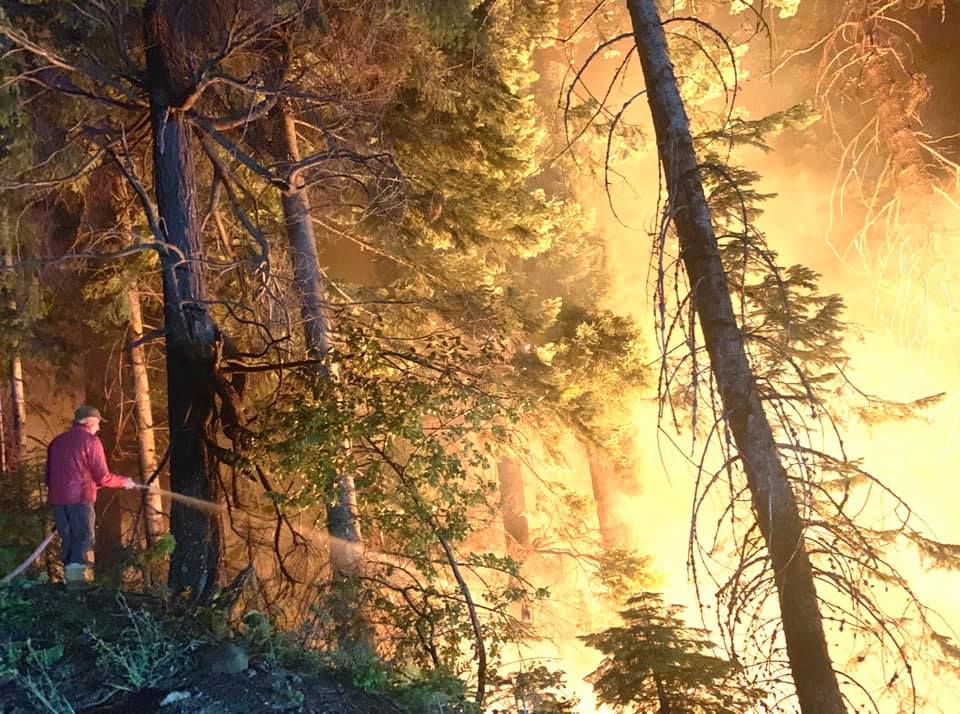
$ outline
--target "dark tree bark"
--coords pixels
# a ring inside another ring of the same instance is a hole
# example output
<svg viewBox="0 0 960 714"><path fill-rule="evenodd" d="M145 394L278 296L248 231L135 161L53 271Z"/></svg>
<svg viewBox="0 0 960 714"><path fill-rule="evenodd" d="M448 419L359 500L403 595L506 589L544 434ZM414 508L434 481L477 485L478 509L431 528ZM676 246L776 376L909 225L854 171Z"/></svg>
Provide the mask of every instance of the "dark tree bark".
<svg viewBox="0 0 960 714"><path fill-rule="evenodd" d="M672 207L671 215L680 243L681 256L693 293L694 303L727 420L746 474L759 529L768 548L777 588L787 652L801 710L805 714L839 714L846 711L828 652L813 575L806 549L797 501L777 451L772 430L757 393L756 385L735 316L703 187L687 117L670 60L659 12L654 0L627 0L657 140L659 154Z"/></svg>
<svg viewBox="0 0 960 714"><path fill-rule="evenodd" d="M176 30L181 3L153 0L143 7L147 66L146 79L150 100L155 190L163 237L170 248L162 254L171 485L174 492L209 501L219 501L218 463L211 447L215 445L216 431L215 399L221 336L205 307L201 239L196 212L196 193L190 124L179 109L189 90L180 74L197 59L176 54L184 47L170 40ZM175 594L190 591L193 601L203 601L220 580L222 527L217 515L173 501L169 526L177 544L170 563L169 586Z"/></svg>

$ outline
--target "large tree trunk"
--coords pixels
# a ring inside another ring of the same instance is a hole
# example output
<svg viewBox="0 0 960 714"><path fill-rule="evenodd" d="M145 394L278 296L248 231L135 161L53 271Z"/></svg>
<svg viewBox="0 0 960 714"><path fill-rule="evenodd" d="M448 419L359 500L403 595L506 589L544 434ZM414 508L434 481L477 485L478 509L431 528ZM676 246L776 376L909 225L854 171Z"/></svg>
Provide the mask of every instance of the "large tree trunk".
<svg viewBox="0 0 960 714"><path fill-rule="evenodd" d="M327 506L327 527L330 543L331 565L331 615L339 647L348 647L370 643L371 631L361 610L357 576L362 566L362 542L357 515L356 491L352 475L342 475L338 482L338 503Z"/></svg>
<svg viewBox="0 0 960 714"><path fill-rule="evenodd" d="M892 55L893 49L873 46L864 64L862 76L864 93L875 102L878 134L890 155L897 189L905 198L930 200L936 180L925 159L926 154L918 135L919 128L913 125L913 117L917 107L910 105L921 100L925 86L909 79L899 79L903 74Z"/></svg>
<svg viewBox="0 0 960 714"><path fill-rule="evenodd" d="M310 359L321 359L329 349L327 320L324 309L325 286L319 267L316 242L311 217L311 207L308 193L299 175L292 174L288 177L290 189L283 192L281 198L293 269L294 287L299 299L307 352ZM288 164L299 161L300 155L293 114L287 105L283 105L276 112L280 130L282 153L281 160Z"/></svg>
<svg viewBox="0 0 960 714"><path fill-rule="evenodd" d="M133 345L130 349L130 362L133 379L134 405L134 413L138 446L138 462L140 479L143 483L157 472L157 459L153 423L149 379L146 364L145 346L139 343L143 336L143 323L139 288L134 284L126 291L131 315L130 321L131 337ZM148 546L152 546L165 531L162 508L162 497L158 490L151 489L143 492L143 498L145 537Z"/></svg>
<svg viewBox="0 0 960 714"><path fill-rule="evenodd" d="M497 464L500 487L501 510L504 527L507 553L519 563L523 562L531 550L529 523L526 513L526 507L523 474L521 460L515 457L503 456ZM523 621L530 621L532 614L526 602L520 604L520 616ZM515 583L515 578L511 577L511 583Z"/></svg>
<svg viewBox="0 0 960 714"><path fill-rule="evenodd" d="M25 457L27 448L26 437L26 416L25 393L21 358L19 352L14 351L9 361L9 372L10 394L12 412L11 427L12 447L9 456L9 463L12 469L16 469ZM3 252L4 267L9 271L13 269L13 258L11 249ZM7 306L14 314L19 306L11 290Z"/></svg>
<svg viewBox="0 0 960 714"><path fill-rule="evenodd" d="M11 432L12 436L12 448L10 462L14 469L20 466L25 458L27 449L26 430L26 416L25 389L21 359L19 353L14 353L10 360L10 381L12 412Z"/></svg>
<svg viewBox="0 0 960 714"><path fill-rule="evenodd" d="M194 57L168 56L177 47L171 39L177 28L177 10L180 4L151 1L144 8L147 73L153 143L154 183L164 240L171 248L162 255L170 453L171 489L178 493L208 501L219 501L218 463L211 447L215 446L216 428L215 399L220 335L205 306L201 263L202 259L201 238L196 213L196 192L189 124L177 107L184 99L186 90L174 73L196 61ZM173 592L190 591L193 601L204 601L220 577L222 525L217 514L172 502L170 527L177 544L170 563L169 584Z"/></svg>
<svg viewBox="0 0 960 714"><path fill-rule="evenodd" d="M892 164L892 172L897 192L907 200L906 206L913 213L928 213L937 181L927 162L927 153L922 144L918 111L929 98L930 92L925 75L911 72L908 68L911 49L891 26L891 19L870 0L860 0L847 5L846 20L857 27L852 39L859 44L855 49L863 55L860 85L863 99L874 103L878 137L888 153ZM930 222L932 217L926 214L922 220ZM917 201L924 205L916 206Z"/></svg>
<svg viewBox="0 0 960 714"><path fill-rule="evenodd" d="M289 190L282 192L281 199L293 270L293 285L299 300L308 359L319 360L329 351L328 320L325 311L325 284L319 268L316 240L313 228L309 195L299 174L288 169ZM366 638L353 581L359 567L362 541L358 518L356 489L352 475L340 475L337 486L337 503L328 506L327 527L331 545L331 563L334 598L333 614L341 644ZM301 158L293 113L285 102L272 113L277 123L279 139L277 145L278 160L289 166ZM317 364L317 373L322 375L322 366Z"/></svg>
<svg viewBox="0 0 960 714"><path fill-rule="evenodd" d="M7 442L6 437L5 414L4 400L0 397L0 476L7 474Z"/></svg>
<svg viewBox="0 0 960 714"><path fill-rule="evenodd" d="M507 550L510 555L522 558L530 549L530 540L528 519L525 513L526 509L524 487L520 460L515 457L504 456L499 461L497 466L500 486L501 504L501 509L506 539Z"/></svg>
<svg viewBox="0 0 960 714"><path fill-rule="evenodd" d="M622 510L624 491L619 486L621 475L607 452L592 444L587 444L586 447L592 487L601 537L601 543L605 550L620 549L633 549L633 544L629 529L623 519Z"/></svg>
<svg viewBox="0 0 960 714"><path fill-rule="evenodd" d="M812 572L806 549L798 504L778 454L770 424L762 407L731 301L701 180L688 120L670 60L658 10L654 0L627 0L651 112L680 248L725 415L744 467L760 531L768 548L779 597L784 638L800 706L803 714L838 714L846 711L828 651Z"/></svg>

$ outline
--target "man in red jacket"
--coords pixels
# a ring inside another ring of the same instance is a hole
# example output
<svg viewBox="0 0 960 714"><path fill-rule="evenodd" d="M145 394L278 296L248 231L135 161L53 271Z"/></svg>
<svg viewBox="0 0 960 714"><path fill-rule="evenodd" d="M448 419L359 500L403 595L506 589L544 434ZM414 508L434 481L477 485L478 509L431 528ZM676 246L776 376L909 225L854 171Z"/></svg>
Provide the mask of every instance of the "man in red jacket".
<svg viewBox="0 0 960 714"><path fill-rule="evenodd" d="M98 488L107 487L131 489L137 485L131 479L114 474L109 471L102 443L96 435L103 420L98 409L84 405L76 409L72 427L52 440L47 449L46 482L48 489L48 501L52 509L56 527L62 542L61 558L64 565L65 583L77 583L86 581L87 555L94 542L95 517L94 506Z"/></svg>

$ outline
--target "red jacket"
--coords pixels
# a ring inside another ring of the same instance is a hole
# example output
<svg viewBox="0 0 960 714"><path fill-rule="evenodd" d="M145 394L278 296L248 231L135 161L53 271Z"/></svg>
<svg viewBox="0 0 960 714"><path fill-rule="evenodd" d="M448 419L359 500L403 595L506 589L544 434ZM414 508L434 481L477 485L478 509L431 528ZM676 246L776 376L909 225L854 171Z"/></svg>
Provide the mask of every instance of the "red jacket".
<svg viewBox="0 0 960 714"><path fill-rule="evenodd" d="M102 444L99 439L81 426L75 426L53 439L47 448L46 475L45 479L48 490L48 501L50 505L94 504L98 487L122 488L126 482L125 477L110 473Z"/></svg>

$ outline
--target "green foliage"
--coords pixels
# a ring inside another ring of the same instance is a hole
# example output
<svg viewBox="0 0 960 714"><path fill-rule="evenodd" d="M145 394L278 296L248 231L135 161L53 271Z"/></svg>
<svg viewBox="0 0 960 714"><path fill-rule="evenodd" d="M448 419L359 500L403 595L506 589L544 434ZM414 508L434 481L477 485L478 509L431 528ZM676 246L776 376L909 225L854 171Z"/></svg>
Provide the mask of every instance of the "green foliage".
<svg viewBox="0 0 960 714"><path fill-rule="evenodd" d="M266 485L264 498L230 505L322 529L344 473L354 477L367 548L357 585L359 606L377 620L378 655L391 662L457 674L473 669L472 632L465 591L451 572L462 567L480 608L482 636L494 667L503 646L528 634L510 613L512 604L545 596L546 590L522 579L519 565L493 545L477 549L471 539L498 518L499 503L491 466L522 417L532 426L551 422L555 432L570 427L603 441L621 398L642 376L637 327L598 307L606 282L602 243L557 170L543 170L552 146L533 96L537 80L532 53L556 35L557 3L398 0L388 3L325 2L296 22L279 21L292 5L278 5L277 32L290 41L291 65L282 82L297 121L303 155L339 148L392 155L383 172L339 161L320 162L302 174L319 209L312 217L331 233L356 240L383 258L373 285L363 288L331 281L329 379L283 368L250 377L244 397L251 419L231 458L236 473ZM199 203L209 208L204 218L210 308L244 358L225 355L230 367L259 355L288 362L294 298L287 290L282 218L277 191L260 192L259 177L235 165L236 176L212 176L209 165L197 160ZM67 356L88 337L57 329L82 303L84 327L114 338L127 315L122 292L133 280L156 274L156 257L146 252L118 263L85 263L44 294L49 333L68 336L58 351ZM145 100L137 68L127 68L99 15L45 7L36 16L17 16L18 29L84 64L102 60L110 76L132 96ZM101 182L85 169L62 186L70 195L78 247L112 252L144 234L143 220L129 216L132 194L95 196ZM28 115L38 135L97 122L90 135L116 137L116 126L136 126L144 112L99 103L95 115L82 95ZM272 171L282 171L278 157L265 150L273 114L225 134ZM250 93L215 79L190 115L215 115L234 104L248 112ZM34 178L69 175L93 155L84 135L66 142ZM275 71L244 55L203 69L210 76L237 73L263 85L276 85ZM230 210L245 211L269 244L270 263L255 266L251 242L226 208L225 185L233 186ZM269 659L281 659L281 643L269 623L251 616L243 635ZM129 103L113 83L97 86L88 75L63 70L85 90ZM151 196L149 151L125 156ZM114 225L95 225L89 216L98 200L116 213ZM132 64L141 62L137 12L121 19L137 30ZM336 640L323 613L318 617L323 645ZM295 549L310 550L310 532L291 535ZM383 683L375 666L360 677L368 687ZM132 553L128 562L147 570L150 558ZM245 488L240 477L231 497Z"/></svg>
<svg viewBox="0 0 960 714"><path fill-rule="evenodd" d="M627 609L621 612L623 625L580 638L606 656L589 678L601 703L634 711L680 711L692 714L741 714L760 702L764 696L763 692L748 685L740 679L737 665L714 654L715 646L709 641L705 630L686 626L680 616L682 608L674 605L666 606L658 594L642 593L629 598Z"/></svg>
<svg viewBox="0 0 960 714"><path fill-rule="evenodd" d="M565 676L563 672L550 670L545 665L537 665L512 674L508 677L498 678L494 683L494 690L487 700L487 712L518 712L526 714L570 714L576 710L580 700L566 691Z"/></svg>
<svg viewBox="0 0 960 714"><path fill-rule="evenodd" d="M472 700L463 680L442 669L421 670L416 668L406 668L396 673L389 691L392 700L412 714L429 714L440 711L451 714L479 714L480 709Z"/></svg>
<svg viewBox="0 0 960 714"><path fill-rule="evenodd" d="M242 616L238 627L234 628L238 642L244 650L254 656L262 657L265 663L272 668L283 667L312 667L324 661L320 653L311 651L297 645L291 634L275 627L274 622L264 613L257 610L249 610ZM223 631L221 636L227 633Z"/></svg>
<svg viewBox="0 0 960 714"><path fill-rule="evenodd" d="M255 610L250 610L244 614L241 620L241 631L247 644L256 646L260 646L264 643L269 641L276 633L273 625L268 617L262 612Z"/></svg>
<svg viewBox="0 0 960 714"><path fill-rule="evenodd" d="M361 522L376 525L376 547L369 547L363 558L360 600L376 610L386 652L395 660L426 665L435 656L455 669L472 637L463 592L452 577L445 547L457 549L496 508L496 493L485 443L498 436L512 417L510 407L488 389L504 366L496 343L485 344L472 356L469 370L461 366L458 339L441 336L421 339L414 348L390 340L377 325L362 329L356 321L340 330L337 352L331 353L331 369L337 379L320 379L308 389L289 394L260 429L261 440L253 457L277 479L275 505L288 515L315 513L316 503L334 503L339 473L351 473L362 496L359 506ZM512 634L506 607L520 595L500 587L517 566L493 553L474 552L459 559L464 570L486 574L481 594L490 614L501 623L486 630L489 647Z"/></svg>
<svg viewBox="0 0 960 714"><path fill-rule="evenodd" d="M101 636L94 627L86 628L85 633L92 641L97 657L96 664L105 682L115 689L126 691L135 691L155 686L166 678L179 675L188 665L188 645L173 638L164 632L163 623L146 610L133 610L122 595L117 593L117 603L129 622L117 636L108 640Z"/></svg>
<svg viewBox="0 0 960 714"><path fill-rule="evenodd" d="M43 465L28 461L22 464L17 470L7 474L9 480L8 487L0 491L0 578L21 564L48 533L48 509L41 497L38 485L43 480Z"/></svg>
<svg viewBox="0 0 960 714"><path fill-rule="evenodd" d="M3 622L7 622L16 628L28 622L29 609L30 601L20 596L20 590L15 586L3 585L0 589L0 618Z"/></svg>
<svg viewBox="0 0 960 714"><path fill-rule="evenodd" d="M616 315L609 310L590 312L576 306L569 306L559 312L553 325L542 333L540 344L518 352L514 360L517 367L517 379L542 414L551 410L562 423L573 425L585 436L602 438L609 429L604 423L615 411L610 404L640 389L645 382L648 370L644 360L643 342L636 325L631 319Z"/></svg>
<svg viewBox="0 0 960 714"><path fill-rule="evenodd" d="M159 587L156 576L172 553L176 545L175 536L166 532L149 547L135 541L113 550L109 566L100 566L97 570L97 581L102 586L119 588L130 576L130 570L138 575L141 583L148 588Z"/></svg>
<svg viewBox="0 0 960 714"><path fill-rule="evenodd" d="M465 299L472 294L477 307L517 286L512 273L524 258L541 255L577 231L582 220L567 198L536 183L545 134L538 127L530 93L532 58L519 48L530 48L535 36L546 36L550 3L492 4L493 14L486 18L473 15L473 2L438 3L460 19L454 22L435 12L427 15L462 40L422 46L424 71L410 74L384 116L384 127L409 187L406 209L398 231L386 227L396 238L377 237L381 245L415 269L400 277L402 286ZM493 320L504 320L495 310L484 310ZM458 47L465 44L475 48L466 56Z"/></svg>
<svg viewBox="0 0 960 714"><path fill-rule="evenodd" d="M632 321L599 308L608 284L603 244L558 167L548 167L558 143L545 128L549 124L534 100L535 89L541 91L531 52L546 47L557 32L559 10L553 2L491 3L491 15L480 17L480 3L448 3L445 12L457 15L457 21L437 12L431 19L461 39L439 41L439 51L425 50L424 73L412 72L386 111L383 122L398 164L409 184L405 210L397 227L373 223L370 239L398 261L383 297L414 301L420 308L403 314L406 330L421 322L424 331L439 328L498 337L514 361L503 377L528 406L523 419L555 441L558 432L572 427L586 438L611 445L617 442L614 425L623 423L622 405L643 382L639 333ZM465 58L463 46L473 48Z"/></svg>
<svg viewBox="0 0 960 714"><path fill-rule="evenodd" d="M408 17L417 23L434 45L445 49L462 51L468 43L477 39L475 20L471 12L473 3L460 0L401 0L395 4L407 13Z"/></svg>
<svg viewBox="0 0 960 714"><path fill-rule="evenodd" d="M451 714L477 714L478 710L467 691L466 683L443 667L424 669L407 664L401 665L386 660L366 644L342 646L332 651L322 651L303 647L294 641L293 634L277 628L268 616L259 611L249 610L242 618L236 633L243 648L254 656L262 657L265 663L272 668L296 668L300 670L321 672L362 690L382 694L412 714L430 714L439 708ZM289 697L296 700L296 691L290 690Z"/></svg>
<svg viewBox="0 0 960 714"><path fill-rule="evenodd" d="M61 683L69 673L59 663L64 654L62 641L48 647L36 648L31 639L20 642L7 641L3 643L0 653L0 679L11 677L26 691L39 710L51 714L72 714L76 711L61 690Z"/></svg>
<svg viewBox="0 0 960 714"><path fill-rule="evenodd" d="M330 661L334 669L340 674L347 677L350 683L357 688L367 691L380 691L384 689L390 680L390 669L387 665L369 646L361 644L338 648L330 657Z"/></svg>

